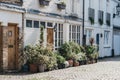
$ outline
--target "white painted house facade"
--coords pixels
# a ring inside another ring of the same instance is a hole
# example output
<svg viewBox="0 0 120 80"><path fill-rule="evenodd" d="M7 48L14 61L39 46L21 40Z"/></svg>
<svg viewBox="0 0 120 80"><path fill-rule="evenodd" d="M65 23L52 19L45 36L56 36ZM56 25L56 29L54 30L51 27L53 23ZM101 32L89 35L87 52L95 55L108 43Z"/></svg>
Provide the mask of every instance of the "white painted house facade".
<svg viewBox="0 0 120 80"><path fill-rule="evenodd" d="M117 10L116 6L117 8L120 4L120 1L118 0L113 0L113 4L114 4L112 9L113 11L113 43L114 55L116 56L120 55L120 15L117 11Z"/></svg>
<svg viewBox="0 0 120 80"><path fill-rule="evenodd" d="M67 0L64 2L66 5L67 6L63 9L58 8L58 4L59 4L64 1L60 0L50 0L47 5L40 2L44 2L44 0L24 0L24 4L23 6L27 11L25 15L25 22L24 26L25 26L24 30L25 34L24 38L25 46L29 44L36 44L38 42L40 34L40 29L39 29L41 25L45 27L44 32L44 44L46 45L48 43L53 44L54 48L55 49L59 48L64 42L73 41L73 40L79 44L83 43L82 42L82 33L81 35L82 29L82 21L80 17L82 17L81 12L81 8L80 10L81 5L80 4L80 0L74 0L76 1L71 0ZM73 6L75 7L72 7Z"/></svg>
<svg viewBox="0 0 120 80"><path fill-rule="evenodd" d="M110 0L85 0L85 28L86 40L86 44L89 44L89 40L91 37L94 38L95 42L94 43L98 45L99 49L99 57L104 57L111 56L112 52L111 54L112 46L112 37L111 37L113 32L112 31L113 27L112 24L113 26L112 21L112 8L111 10L112 6L112 1Z"/></svg>

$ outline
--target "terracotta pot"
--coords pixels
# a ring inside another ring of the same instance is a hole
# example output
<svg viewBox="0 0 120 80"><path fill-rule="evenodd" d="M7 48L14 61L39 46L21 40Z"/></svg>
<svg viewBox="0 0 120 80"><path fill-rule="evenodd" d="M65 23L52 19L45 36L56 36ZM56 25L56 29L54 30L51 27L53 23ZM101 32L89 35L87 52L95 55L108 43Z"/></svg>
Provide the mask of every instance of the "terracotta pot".
<svg viewBox="0 0 120 80"><path fill-rule="evenodd" d="M74 62L74 66L77 67L75 66L79 66L79 62Z"/></svg>
<svg viewBox="0 0 120 80"><path fill-rule="evenodd" d="M73 65L73 60L68 60L69 66L72 67Z"/></svg>
<svg viewBox="0 0 120 80"><path fill-rule="evenodd" d="M29 65L30 67L30 72L32 73L36 73L38 70L37 64L31 64Z"/></svg>
<svg viewBox="0 0 120 80"><path fill-rule="evenodd" d="M39 72L44 72L45 70L45 65L43 64L44 65L39 65L38 68L39 68Z"/></svg>

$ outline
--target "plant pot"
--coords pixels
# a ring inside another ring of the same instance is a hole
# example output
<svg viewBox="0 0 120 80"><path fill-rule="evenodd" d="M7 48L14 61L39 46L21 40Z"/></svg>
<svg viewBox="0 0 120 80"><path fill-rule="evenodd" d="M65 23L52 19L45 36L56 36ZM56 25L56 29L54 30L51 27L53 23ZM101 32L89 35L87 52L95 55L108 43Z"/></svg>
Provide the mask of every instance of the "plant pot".
<svg viewBox="0 0 120 80"><path fill-rule="evenodd" d="M61 63L59 64L58 65L58 69L61 69L65 68L65 64Z"/></svg>
<svg viewBox="0 0 120 80"><path fill-rule="evenodd" d="M67 68L69 67L69 62L67 61L64 62L64 67Z"/></svg>
<svg viewBox="0 0 120 80"><path fill-rule="evenodd" d="M68 60L69 66L72 67L73 65L73 60Z"/></svg>
<svg viewBox="0 0 120 80"><path fill-rule="evenodd" d="M39 68L39 72L44 72L45 70L45 65L43 64L44 65L39 65L38 68Z"/></svg>
<svg viewBox="0 0 120 80"><path fill-rule="evenodd" d="M32 73L36 73L38 70L37 64L31 64L29 65L30 67L30 72Z"/></svg>
<svg viewBox="0 0 120 80"><path fill-rule="evenodd" d="M79 66L79 62L74 62L74 67Z"/></svg>
<svg viewBox="0 0 120 80"><path fill-rule="evenodd" d="M80 66L81 65L83 65L87 64L87 61L86 60L83 60L79 61Z"/></svg>
<svg viewBox="0 0 120 80"><path fill-rule="evenodd" d="M29 65L26 64L22 66L22 71L24 72L28 72L29 70Z"/></svg>
<svg viewBox="0 0 120 80"><path fill-rule="evenodd" d="M93 63L97 63L97 59L95 59L94 58Z"/></svg>

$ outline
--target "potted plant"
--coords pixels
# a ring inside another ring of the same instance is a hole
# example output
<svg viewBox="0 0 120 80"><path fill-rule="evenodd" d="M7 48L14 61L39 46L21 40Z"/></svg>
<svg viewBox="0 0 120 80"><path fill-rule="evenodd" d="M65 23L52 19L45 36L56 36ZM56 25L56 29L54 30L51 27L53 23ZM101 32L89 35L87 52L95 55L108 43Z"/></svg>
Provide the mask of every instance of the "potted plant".
<svg viewBox="0 0 120 80"><path fill-rule="evenodd" d="M77 55L79 58L78 60L80 65L85 65L87 62L87 58L85 53L81 52Z"/></svg>
<svg viewBox="0 0 120 80"><path fill-rule="evenodd" d="M65 58L63 56L57 55L57 59L58 69L66 68L65 67L64 61L65 63Z"/></svg>
<svg viewBox="0 0 120 80"><path fill-rule="evenodd" d="M38 54L36 52L34 47L32 46L26 46L24 50L25 53L27 57L26 57L29 64L29 66L30 72L34 73L37 72L37 62L36 64Z"/></svg>
<svg viewBox="0 0 120 80"><path fill-rule="evenodd" d="M63 2L61 2L57 4L58 9L65 9L66 8L66 4Z"/></svg>

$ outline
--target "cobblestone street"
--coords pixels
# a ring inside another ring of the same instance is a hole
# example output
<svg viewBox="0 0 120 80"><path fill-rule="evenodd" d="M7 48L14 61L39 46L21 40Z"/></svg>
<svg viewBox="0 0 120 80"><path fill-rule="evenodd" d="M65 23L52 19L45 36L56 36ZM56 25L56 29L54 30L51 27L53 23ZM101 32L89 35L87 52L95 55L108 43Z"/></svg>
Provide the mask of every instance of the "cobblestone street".
<svg viewBox="0 0 120 80"><path fill-rule="evenodd" d="M0 75L0 80L120 80L120 57L115 57L117 58L109 58L101 60L97 63L93 64L85 65L77 67L65 68L67 69L56 70L48 72L41 73L29 74L12 74Z"/></svg>

